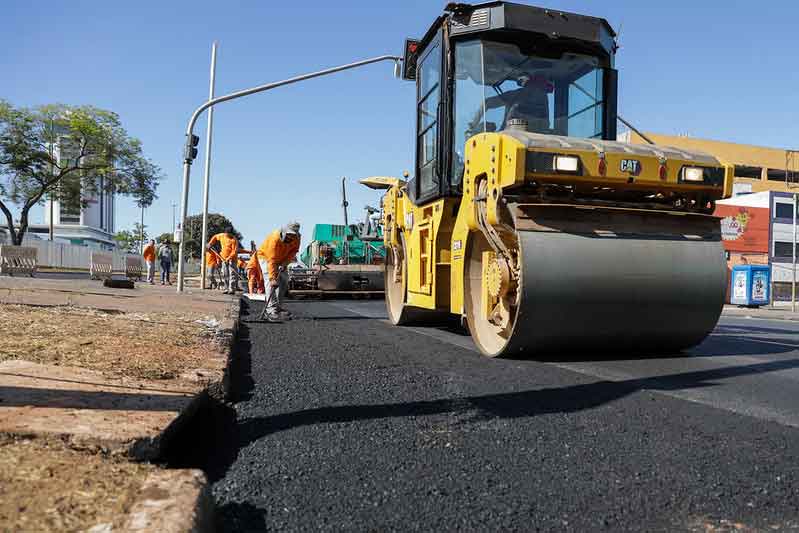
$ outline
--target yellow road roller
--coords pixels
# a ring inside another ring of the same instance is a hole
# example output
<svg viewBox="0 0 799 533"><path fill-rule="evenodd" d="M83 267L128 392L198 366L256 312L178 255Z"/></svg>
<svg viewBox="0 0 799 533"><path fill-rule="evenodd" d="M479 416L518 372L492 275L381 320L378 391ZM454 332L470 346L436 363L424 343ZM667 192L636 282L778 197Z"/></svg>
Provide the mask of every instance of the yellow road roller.
<svg viewBox="0 0 799 533"><path fill-rule="evenodd" d="M488 356L511 356L588 348L592 350L681 350L700 343L716 326L725 298L726 271L718 219L712 215L716 201L731 194L733 169L709 155L665 146L617 143L617 72L614 68L615 33L605 19L504 2L492 2L478 5L450 4L420 40L406 40L403 78L416 81L416 158L413 178L375 177L360 180L369 187L384 190L382 219L386 251L385 293L389 319L396 325L433 323L443 314L462 318L481 352Z"/></svg>

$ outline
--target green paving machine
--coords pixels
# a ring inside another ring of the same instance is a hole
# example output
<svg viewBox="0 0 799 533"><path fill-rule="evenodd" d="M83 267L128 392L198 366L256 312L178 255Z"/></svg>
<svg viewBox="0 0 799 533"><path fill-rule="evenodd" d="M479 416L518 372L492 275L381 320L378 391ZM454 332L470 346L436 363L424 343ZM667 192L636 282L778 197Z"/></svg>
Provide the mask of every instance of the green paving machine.
<svg viewBox="0 0 799 533"><path fill-rule="evenodd" d="M384 274L385 252L382 229L379 222L382 216L381 210L370 206L365 207L366 214L363 222L356 224L349 224L347 209L348 205L344 180L342 180L342 205L344 213L344 224L318 224L314 227L311 241L300 254L300 259L304 265L289 269L289 292L295 296L314 295L359 295L382 296L384 291Z"/></svg>

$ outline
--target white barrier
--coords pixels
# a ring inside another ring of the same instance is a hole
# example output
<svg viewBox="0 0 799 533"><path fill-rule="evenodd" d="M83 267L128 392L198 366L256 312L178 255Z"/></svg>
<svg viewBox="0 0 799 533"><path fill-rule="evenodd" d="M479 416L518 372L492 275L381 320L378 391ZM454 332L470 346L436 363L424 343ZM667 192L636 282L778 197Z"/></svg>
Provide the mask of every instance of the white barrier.
<svg viewBox="0 0 799 533"><path fill-rule="evenodd" d="M0 245L0 274L12 275L17 274L27 275L33 277L37 269L37 248L28 246Z"/></svg>
<svg viewBox="0 0 799 533"><path fill-rule="evenodd" d="M96 280L109 279L112 277L113 271L113 254L109 252L92 251L90 258L90 265L89 269L90 279Z"/></svg>
<svg viewBox="0 0 799 533"><path fill-rule="evenodd" d="M125 274L128 279L134 279L141 280L143 276L144 271L141 257L136 255L127 255L125 258Z"/></svg>

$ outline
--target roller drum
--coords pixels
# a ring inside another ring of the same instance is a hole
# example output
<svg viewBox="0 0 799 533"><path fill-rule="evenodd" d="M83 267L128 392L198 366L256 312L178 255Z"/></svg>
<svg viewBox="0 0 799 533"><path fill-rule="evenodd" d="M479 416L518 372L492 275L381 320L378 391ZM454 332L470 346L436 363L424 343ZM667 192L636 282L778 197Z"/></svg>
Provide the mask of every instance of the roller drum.
<svg viewBox="0 0 799 533"><path fill-rule="evenodd" d="M470 255L471 309L467 309L475 342L487 356L522 356L526 353L557 352L568 350L614 351L635 349L644 352L678 351L699 344L715 327L723 306L726 287L726 267L722 246L716 231L707 231L707 220L692 228L686 218L683 234L625 234L558 231L516 231L521 256L520 299L509 334L500 335L492 324L475 319L476 264L481 251L488 249L485 241L475 243Z"/></svg>

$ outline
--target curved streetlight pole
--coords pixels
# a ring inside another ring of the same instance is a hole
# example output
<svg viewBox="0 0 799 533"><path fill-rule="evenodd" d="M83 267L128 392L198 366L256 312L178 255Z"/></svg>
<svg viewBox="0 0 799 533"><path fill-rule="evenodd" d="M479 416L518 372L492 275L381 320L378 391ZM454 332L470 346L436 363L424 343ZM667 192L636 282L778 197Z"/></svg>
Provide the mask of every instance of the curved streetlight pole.
<svg viewBox="0 0 799 533"><path fill-rule="evenodd" d="M383 61L395 61L395 76L399 71L399 65L403 58L389 54L376 57L364 60L298 76L284 80L263 85L239 91L215 98L209 100L196 109L189 120L186 132L186 152L184 156L181 212L180 221L181 230L185 232L185 223L187 216L190 174L193 158L191 154L193 131L194 126L201 113L205 110L219 103L230 100L269 90L286 85L309 79L323 76ZM185 233L182 233L179 246L177 292L182 293L184 286ZM205 247L205 243L201 243L201 249ZM204 253L201 257L204 261Z"/></svg>

